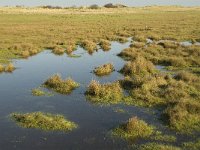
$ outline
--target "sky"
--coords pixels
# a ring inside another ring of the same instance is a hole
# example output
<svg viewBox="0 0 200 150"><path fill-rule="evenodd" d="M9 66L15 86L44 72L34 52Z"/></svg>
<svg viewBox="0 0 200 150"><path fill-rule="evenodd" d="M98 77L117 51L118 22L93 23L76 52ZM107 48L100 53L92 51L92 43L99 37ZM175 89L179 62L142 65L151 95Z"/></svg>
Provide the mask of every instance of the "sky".
<svg viewBox="0 0 200 150"><path fill-rule="evenodd" d="M107 3L119 3L124 4L130 6L140 6L159 5L172 5L191 6L200 6L200 0L0 0L0 6L13 6L17 5L32 6L50 5L57 6L74 6L72 5L81 6L88 6L94 4L103 5Z"/></svg>

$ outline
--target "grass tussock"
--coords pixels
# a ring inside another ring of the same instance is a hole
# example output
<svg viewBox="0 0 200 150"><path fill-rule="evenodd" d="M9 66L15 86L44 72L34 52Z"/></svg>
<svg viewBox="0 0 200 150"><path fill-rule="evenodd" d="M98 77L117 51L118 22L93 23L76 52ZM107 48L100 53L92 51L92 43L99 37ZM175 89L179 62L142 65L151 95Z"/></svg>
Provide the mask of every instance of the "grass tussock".
<svg viewBox="0 0 200 150"><path fill-rule="evenodd" d="M137 48L141 48L145 46L147 44L143 42L134 42L129 46L132 47Z"/></svg>
<svg viewBox="0 0 200 150"><path fill-rule="evenodd" d="M100 84L98 81L92 80L89 85L87 90L85 94L86 94L87 97L91 102L99 104L116 104L121 102L123 96L123 92L121 87L119 83L119 82L110 83L104 84Z"/></svg>
<svg viewBox="0 0 200 150"><path fill-rule="evenodd" d="M148 144L144 144L139 147L139 150L181 150L181 148L175 146L163 144L155 143L146 143Z"/></svg>
<svg viewBox="0 0 200 150"><path fill-rule="evenodd" d="M150 137L153 133L154 131L154 127L149 125L145 122L144 121L137 118L137 117L133 117L129 119L127 123L122 125L115 129L114 128L113 135L114 135L122 138L128 140L132 140L140 138L146 138Z"/></svg>
<svg viewBox="0 0 200 150"><path fill-rule="evenodd" d="M57 55L61 55L64 54L65 50L63 47L59 46L55 46L52 51L53 53Z"/></svg>
<svg viewBox="0 0 200 150"><path fill-rule="evenodd" d="M107 40L101 39L99 44L102 50L103 49L105 51L109 51L111 49L111 45L109 41Z"/></svg>
<svg viewBox="0 0 200 150"><path fill-rule="evenodd" d="M43 96L47 94L39 88L34 88L36 89L32 89L32 95L35 96Z"/></svg>
<svg viewBox="0 0 200 150"><path fill-rule="evenodd" d="M74 122L68 121L70 120L65 119L65 117L61 115L55 115L48 113L36 112L32 112L34 113L24 113L26 114L19 113L15 113L11 114L11 118L20 126L26 128L34 128L43 130L48 131L70 131L78 127L77 126Z"/></svg>
<svg viewBox="0 0 200 150"><path fill-rule="evenodd" d="M183 150L199 150L200 148L200 139L199 138L196 140L191 142L187 142L183 143Z"/></svg>
<svg viewBox="0 0 200 150"><path fill-rule="evenodd" d="M56 92L63 94L69 94L75 89L79 87L79 83L75 82L73 79L69 78L65 80L62 79L60 75L56 74L58 75L55 75L51 77L47 80L44 82L44 86L50 89L51 89Z"/></svg>
<svg viewBox="0 0 200 150"><path fill-rule="evenodd" d="M149 61L142 57L138 57L133 61L131 61L124 65L124 66L121 70L122 73L126 75L132 76L137 75L142 75L151 74L155 73L155 66Z"/></svg>
<svg viewBox="0 0 200 150"><path fill-rule="evenodd" d="M4 71L7 72L12 72L16 69L12 63L9 63L6 67L5 65Z"/></svg>
<svg viewBox="0 0 200 150"><path fill-rule="evenodd" d="M81 46L88 51L88 53L92 54L96 49L97 51L97 44L94 42L89 40L86 40L82 41L82 42Z"/></svg>
<svg viewBox="0 0 200 150"><path fill-rule="evenodd" d="M0 73L3 72L4 72L4 66L0 64Z"/></svg>
<svg viewBox="0 0 200 150"><path fill-rule="evenodd" d="M197 102L189 100L183 100L181 101L172 103L165 111L165 115L167 118L168 123L170 127L180 132L187 133L193 133L193 131L200 131L200 104Z"/></svg>
<svg viewBox="0 0 200 150"><path fill-rule="evenodd" d="M113 64L109 63L107 64L105 64L101 66L97 67L94 69L94 73L99 76L108 75L114 71L114 68Z"/></svg>

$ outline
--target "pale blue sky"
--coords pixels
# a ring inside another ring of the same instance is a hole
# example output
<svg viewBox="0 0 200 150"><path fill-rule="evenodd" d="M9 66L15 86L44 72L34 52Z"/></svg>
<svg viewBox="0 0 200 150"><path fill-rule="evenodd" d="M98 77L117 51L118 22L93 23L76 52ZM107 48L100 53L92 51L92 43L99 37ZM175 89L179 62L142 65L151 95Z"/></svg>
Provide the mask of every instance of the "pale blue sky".
<svg viewBox="0 0 200 150"><path fill-rule="evenodd" d="M77 6L86 5L90 5L94 4L103 5L107 3L120 3L131 6L138 6L157 5L173 5L192 6L200 6L200 0L0 0L0 6L3 6L7 5L11 6L16 5L35 6L44 5L69 6L75 5Z"/></svg>

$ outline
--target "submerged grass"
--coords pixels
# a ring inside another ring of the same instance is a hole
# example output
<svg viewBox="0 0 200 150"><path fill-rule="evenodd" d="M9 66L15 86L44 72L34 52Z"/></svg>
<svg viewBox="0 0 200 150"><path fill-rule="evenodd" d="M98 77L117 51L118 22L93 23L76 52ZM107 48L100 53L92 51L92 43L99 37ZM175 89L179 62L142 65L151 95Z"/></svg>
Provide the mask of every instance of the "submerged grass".
<svg viewBox="0 0 200 150"><path fill-rule="evenodd" d="M79 87L79 83L76 82L70 78L69 78L65 80L62 79L60 75L56 74L57 75L54 75L47 80L45 81L43 85L48 88L51 89L56 92L63 94L69 94L75 89Z"/></svg>
<svg viewBox="0 0 200 150"><path fill-rule="evenodd" d="M102 76L111 74L114 70L114 68L113 64L109 63L107 64L105 64L101 66L95 68L94 73L99 76Z"/></svg>
<svg viewBox="0 0 200 150"><path fill-rule="evenodd" d="M89 85L87 90L85 94L89 100L93 103L98 104L115 104L120 103L123 97L123 92L121 87L119 83L120 82L108 83L104 84L100 84L98 81L92 80Z"/></svg>
<svg viewBox="0 0 200 150"><path fill-rule="evenodd" d="M20 126L26 128L34 128L43 130L48 131L70 131L78 127L75 123L70 121L66 119L65 118L64 116L60 115L55 115L48 113L36 112L32 112L34 113L28 113L24 114L20 113L15 113L11 114L11 118Z"/></svg>

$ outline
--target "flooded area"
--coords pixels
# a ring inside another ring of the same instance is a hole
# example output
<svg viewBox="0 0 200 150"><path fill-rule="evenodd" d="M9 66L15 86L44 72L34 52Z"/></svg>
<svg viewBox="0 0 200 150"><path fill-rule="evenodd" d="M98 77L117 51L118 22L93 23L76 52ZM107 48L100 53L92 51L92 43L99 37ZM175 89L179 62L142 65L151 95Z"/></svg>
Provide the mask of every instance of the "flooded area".
<svg viewBox="0 0 200 150"><path fill-rule="evenodd" d="M118 105L103 106L99 105L94 105L87 101L84 95L87 87L91 80L95 79L103 83L112 82L123 78L123 75L118 72L124 65L125 61L116 55L125 48L129 48L130 42L123 44L112 42L112 49L107 52L100 50L90 55L83 49L79 47L73 54L82 57L70 57L65 54L61 56L54 55L50 50L46 50L35 56L21 60L14 60L14 65L18 68L11 74L4 73L0 74L0 92L1 96L0 103L0 129L1 133L0 138L0 145L2 150L36 150L56 150L54 149L62 150L71 149L69 150L84 149L90 150L99 149L109 150L124 149L129 149L126 141L117 138L113 138L110 133L111 130L127 120L132 116L137 116L147 122L156 126L161 132L175 135L175 132L171 131L166 127L162 125L162 121L158 120L160 114L159 111L132 106ZM64 115L67 118L73 121L79 125L79 127L73 131L68 133L60 132L47 132L35 129L27 129L19 127L10 119L9 114L16 112L25 113L39 111ZM69 95L63 95L55 93L53 96L47 96L39 97L31 95L31 90L38 87L48 78L57 73L61 74L63 78L72 77L75 81L79 82L81 86L75 90ZM95 76L92 72L94 68L105 63L112 63L116 69L110 76L99 77ZM186 137L183 135L179 135L177 142L186 140L190 137ZM143 140L139 140L135 143L143 143ZM158 69L163 69L163 66L157 66ZM116 111L120 109L126 110L123 112Z"/></svg>

